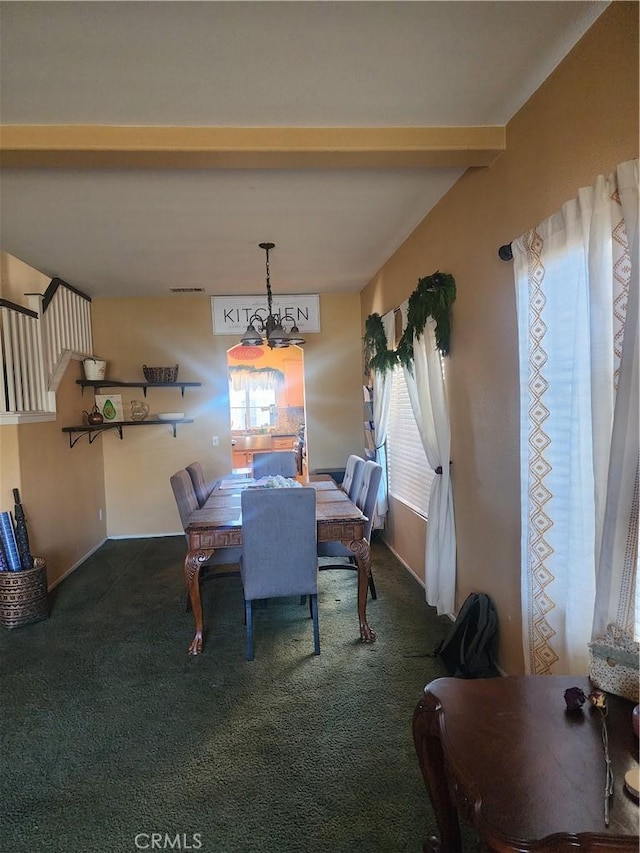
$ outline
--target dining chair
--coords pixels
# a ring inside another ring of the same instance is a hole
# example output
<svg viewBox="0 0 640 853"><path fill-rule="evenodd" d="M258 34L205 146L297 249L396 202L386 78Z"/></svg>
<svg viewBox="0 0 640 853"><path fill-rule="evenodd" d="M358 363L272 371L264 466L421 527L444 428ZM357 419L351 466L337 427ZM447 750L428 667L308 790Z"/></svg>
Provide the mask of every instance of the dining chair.
<svg viewBox="0 0 640 853"><path fill-rule="evenodd" d="M296 455L294 451L266 451L264 452L253 452L253 476L255 480L265 476L275 476L279 475L288 478L294 478L297 472Z"/></svg>
<svg viewBox="0 0 640 853"><path fill-rule="evenodd" d="M203 507L211 492L211 488L208 484L205 477L203 467L200 462L196 461L186 466L186 470L190 477L194 488L199 508Z"/></svg>
<svg viewBox="0 0 640 853"><path fill-rule="evenodd" d="M186 530L191 514L200 507L191 477L185 468L173 474L170 478L170 482L188 545L188 538ZM238 568L224 572L210 573L206 570L210 567L225 566L239 563L243 548L237 548L225 548L215 551L202 565L199 578L201 584L203 580L215 577L226 577L238 574ZM190 608L190 600L187 594L187 612Z"/></svg>
<svg viewBox="0 0 640 853"><path fill-rule="evenodd" d="M358 492L352 500L367 518L364 531L364 538L370 543L375 510L382 471L382 467L373 460L365 460L362 467L362 478ZM319 558L336 557L345 558L349 562L335 563L320 563L319 567L320 571L332 569L357 569L357 561L354 554L339 541L331 542L318 542L317 554ZM372 599L376 600L377 596L373 575L371 571L368 585Z"/></svg>
<svg viewBox="0 0 640 853"><path fill-rule="evenodd" d="M342 482L340 487L349 497L354 502L360 491L365 461L358 455L353 454L348 457Z"/></svg>
<svg viewBox="0 0 640 853"><path fill-rule="evenodd" d="M243 549L240 567L245 603L246 639L246 657L250 662L254 657L252 603L257 600L294 596L310 596L310 606L313 625L314 655L320 655L317 591L318 581L316 500L316 492L314 488L244 489L241 494Z"/></svg>

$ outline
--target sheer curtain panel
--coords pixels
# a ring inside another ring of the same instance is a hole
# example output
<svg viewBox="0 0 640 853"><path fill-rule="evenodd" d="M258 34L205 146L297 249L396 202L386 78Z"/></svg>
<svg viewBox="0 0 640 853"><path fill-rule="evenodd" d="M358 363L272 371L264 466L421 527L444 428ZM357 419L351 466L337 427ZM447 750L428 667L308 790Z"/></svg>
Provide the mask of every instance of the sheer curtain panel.
<svg viewBox="0 0 640 853"><path fill-rule="evenodd" d="M413 340L414 359L412 370L404 369L407 388L427 459L436 474L432 484L429 500L425 557L425 589L427 603L436 607L439 614L455 614L456 551L456 539L452 488L449 469L450 449L450 424L440 354L436 345L434 319L428 318L422 336ZM404 326L406 322L408 302L401 306Z"/></svg>
<svg viewBox="0 0 640 853"><path fill-rule="evenodd" d="M558 212L513 243L519 342L521 442L521 585L525 665L528 673L586 674L589 641L613 621L628 630L633 624L637 549L638 493L638 268L638 161L621 164L612 176L598 178L593 187L583 189Z"/></svg>

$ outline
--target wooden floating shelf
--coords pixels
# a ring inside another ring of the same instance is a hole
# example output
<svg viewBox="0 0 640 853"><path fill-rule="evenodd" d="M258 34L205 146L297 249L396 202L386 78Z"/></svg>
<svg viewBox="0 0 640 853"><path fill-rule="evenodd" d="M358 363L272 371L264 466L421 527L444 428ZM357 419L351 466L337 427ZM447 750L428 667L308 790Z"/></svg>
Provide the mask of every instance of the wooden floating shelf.
<svg viewBox="0 0 640 853"><path fill-rule="evenodd" d="M96 439L101 432L114 429L118 431L120 439L123 440L123 428L128 427L158 425L171 425L173 432L173 437L176 438L176 424L193 423L193 419L156 419L152 418L138 421L122 421L106 423L95 425L82 425L62 427L62 432L69 434L69 445L71 449L83 435L88 435L90 445ZM73 439L71 434L79 434Z"/></svg>
<svg viewBox="0 0 640 853"><path fill-rule="evenodd" d="M201 387L201 382L183 382L179 381L173 382L148 382L144 381L132 382L127 382L115 380L92 380L80 379L75 382L80 385L83 391L85 387L97 389L106 388L119 388L123 387L138 388L142 388L145 398L149 387L181 388L182 397L184 397L184 392L186 387Z"/></svg>

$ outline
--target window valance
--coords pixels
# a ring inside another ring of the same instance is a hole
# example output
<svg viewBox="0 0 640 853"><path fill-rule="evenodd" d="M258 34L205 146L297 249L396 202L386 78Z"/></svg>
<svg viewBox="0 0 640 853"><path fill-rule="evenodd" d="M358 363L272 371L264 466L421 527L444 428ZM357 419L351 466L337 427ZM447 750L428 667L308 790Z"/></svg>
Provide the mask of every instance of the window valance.
<svg viewBox="0 0 640 853"><path fill-rule="evenodd" d="M269 367L257 368L250 366L229 366L229 377L232 387L235 391L254 390L271 390L278 391L284 386L284 374L278 369Z"/></svg>

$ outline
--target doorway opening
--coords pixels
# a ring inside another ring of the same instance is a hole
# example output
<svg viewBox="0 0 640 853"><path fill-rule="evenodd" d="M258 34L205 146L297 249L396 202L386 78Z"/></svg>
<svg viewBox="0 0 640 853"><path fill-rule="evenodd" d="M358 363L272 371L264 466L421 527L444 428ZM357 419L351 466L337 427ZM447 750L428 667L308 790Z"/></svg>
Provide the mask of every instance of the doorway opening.
<svg viewBox="0 0 640 853"><path fill-rule="evenodd" d="M227 351L229 387L232 466L233 472L253 476L253 452L276 451L294 453L299 477L307 474L304 369L304 353L298 346L272 349L266 346L250 347L239 344Z"/></svg>

